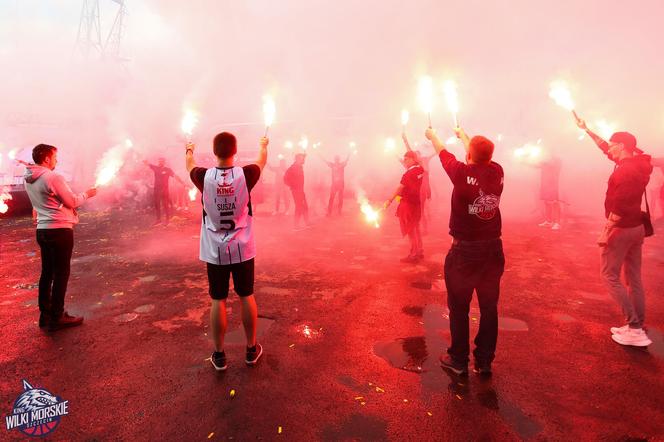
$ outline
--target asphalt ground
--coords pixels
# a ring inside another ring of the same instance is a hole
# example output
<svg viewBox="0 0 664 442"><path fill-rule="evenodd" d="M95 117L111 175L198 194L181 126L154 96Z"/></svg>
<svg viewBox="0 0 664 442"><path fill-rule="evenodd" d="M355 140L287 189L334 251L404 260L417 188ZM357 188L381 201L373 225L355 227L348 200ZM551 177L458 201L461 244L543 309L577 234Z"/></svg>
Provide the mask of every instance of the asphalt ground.
<svg viewBox="0 0 664 442"><path fill-rule="evenodd" d="M500 301L500 334L492 378L449 376L437 363L449 340L442 262L450 242L445 214L434 215L431 231L424 238L425 260L413 266L398 262L408 249L391 214L378 230L361 221L352 206L343 217L316 220L311 229L293 232L290 217L257 214L256 296L259 307L259 339L266 352L256 368L245 367L238 296L229 297L228 371L217 374L208 361L212 347L208 331L209 302L205 266L197 259L199 224L196 214L182 212L167 226L150 227L150 215L125 212L86 212L76 230L74 255L66 309L86 317L82 327L50 333L38 329L37 289L40 261L32 223L29 218L1 220L0 351L0 406L3 417L11 413L24 379L69 401L69 413L50 436L52 440L608 440L664 440L664 233L646 240L643 256L649 334L654 342L648 349L621 346L612 341L608 327L621 325L621 315L598 278L599 250L595 243L601 225L594 221L570 220L561 232L536 227L536 222L505 221L503 241L507 260ZM2 427L0 439L18 440L26 437ZM473 300L471 336L480 314Z"/></svg>

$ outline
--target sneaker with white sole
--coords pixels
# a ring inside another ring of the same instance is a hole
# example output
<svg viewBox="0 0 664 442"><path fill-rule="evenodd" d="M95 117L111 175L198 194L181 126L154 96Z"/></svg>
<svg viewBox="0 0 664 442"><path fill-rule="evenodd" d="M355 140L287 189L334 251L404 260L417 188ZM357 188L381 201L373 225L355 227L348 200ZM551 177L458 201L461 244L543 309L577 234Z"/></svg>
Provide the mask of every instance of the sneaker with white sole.
<svg viewBox="0 0 664 442"><path fill-rule="evenodd" d="M552 223L548 221L545 221L537 225L540 227L551 227L552 225Z"/></svg>
<svg viewBox="0 0 664 442"><path fill-rule="evenodd" d="M212 353L210 360L212 364L216 371L225 371L227 368L227 364L226 359L225 352L216 352L216 351Z"/></svg>
<svg viewBox="0 0 664 442"><path fill-rule="evenodd" d="M558 223L553 223L553 225L551 227L552 230L559 230L561 229L561 225Z"/></svg>
<svg viewBox="0 0 664 442"><path fill-rule="evenodd" d="M442 368L451 372L459 376L468 376L468 368L467 364L455 361L451 356L447 355L448 356L442 356L438 359Z"/></svg>
<svg viewBox="0 0 664 442"><path fill-rule="evenodd" d="M246 358L245 363L250 366L256 365L256 364L263 353L263 349L261 345L257 343L252 347L247 347L246 354Z"/></svg>
<svg viewBox="0 0 664 442"><path fill-rule="evenodd" d="M628 331L630 327L629 328L629 324L626 324L626 325L619 327L611 327L610 330L612 334L622 334Z"/></svg>
<svg viewBox="0 0 664 442"><path fill-rule="evenodd" d="M631 328L623 333L617 334L612 334L612 339L616 342L622 345L629 346L645 347L653 343L648 337L643 329L633 329Z"/></svg>

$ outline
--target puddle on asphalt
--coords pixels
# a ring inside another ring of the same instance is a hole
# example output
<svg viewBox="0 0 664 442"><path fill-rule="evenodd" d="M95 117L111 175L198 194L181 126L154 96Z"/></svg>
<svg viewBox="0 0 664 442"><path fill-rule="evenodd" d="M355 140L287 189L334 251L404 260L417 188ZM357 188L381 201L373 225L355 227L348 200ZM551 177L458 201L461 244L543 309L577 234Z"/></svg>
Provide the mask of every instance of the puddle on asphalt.
<svg viewBox="0 0 664 442"><path fill-rule="evenodd" d="M410 286L414 288L425 290L431 290L432 288L432 282L430 281L413 281L415 282L411 282Z"/></svg>
<svg viewBox="0 0 664 442"><path fill-rule="evenodd" d="M575 322L578 320L577 319L569 315L560 313L555 313L557 314L553 314L553 319L563 322Z"/></svg>
<svg viewBox="0 0 664 442"><path fill-rule="evenodd" d="M530 418L518 407L512 403L500 397L492 387L477 394L479 402L485 407L496 411L507 424L524 440L532 438L542 431L542 426L537 422Z"/></svg>
<svg viewBox="0 0 664 442"><path fill-rule="evenodd" d="M239 344L246 345L246 338L243 327L241 325L239 328L228 333L225 338L225 343L230 344ZM257 325L256 338L261 338L267 331L276 320L260 317L258 317Z"/></svg>
<svg viewBox="0 0 664 442"><path fill-rule="evenodd" d="M606 301L610 299L608 295L603 293L595 293L583 291L577 291L576 293L580 296L585 299L601 301Z"/></svg>
<svg viewBox="0 0 664 442"><path fill-rule="evenodd" d="M417 317L422 317L423 315L424 308L422 306L410 305L409 306L405 306L402 308L402 312L410 316Z"/></svg>
<svg viewBox="0 0 664 442"><path fill-rule="evenodd" d="M155 309L155 305L151 304L145 304L147 305L142 305L134 309L134 312L139 313L147 313L152 311Z"/></svg>
<svg viewBox="0 0 664 442"><path fill-rule="evenodd" d="M401 338L391 342L378 343L374 345L374 354L384 359L392 366L399 369L411 372L419 373L423 371L423 366L429 354L428 354L425 336Z"/></svg>
<svg viewBox="0 0 664 442"><path fill-rule="evenodd" d="M130 322L134 320L139 316L137 315L139 314L131 312L133 313L127 313L119 315L113 318L113 321L117 323L126 323Z"/></svg>
<svg viewBox="0 0 664 442"><path fill-rule="evenodd" d="M528 331L529 329L528 324L524 321L517 319L506 317L499 317L499 330L510 331Z"/></svg>

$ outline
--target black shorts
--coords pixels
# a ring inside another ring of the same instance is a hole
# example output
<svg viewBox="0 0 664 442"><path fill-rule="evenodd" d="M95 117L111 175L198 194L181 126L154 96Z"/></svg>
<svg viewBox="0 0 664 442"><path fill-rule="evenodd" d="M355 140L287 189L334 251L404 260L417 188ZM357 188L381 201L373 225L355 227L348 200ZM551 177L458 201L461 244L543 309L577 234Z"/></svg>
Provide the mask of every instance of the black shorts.
<svg viewBox="0 0 664 442"><path fill-rule="evenodd" d="M219 300L224 300L228 297L230 277L232 274L235 292L241 297L246 297L252 295L254 291L254 259L235 264L225 265L218 265L207 263L207 270L209 285L209 293L212 299Z"/></svg>

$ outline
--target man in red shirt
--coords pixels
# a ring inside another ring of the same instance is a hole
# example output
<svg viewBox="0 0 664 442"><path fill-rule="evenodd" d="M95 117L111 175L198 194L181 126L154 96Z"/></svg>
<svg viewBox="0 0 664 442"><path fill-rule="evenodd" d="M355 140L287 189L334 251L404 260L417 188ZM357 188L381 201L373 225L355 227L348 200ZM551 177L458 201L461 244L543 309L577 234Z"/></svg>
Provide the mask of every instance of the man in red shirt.
<svg viewBox="0 0 664 442"><path fill-rule="evenodd" d="M402 235L409 237L411 246L409 255L401 259L402 262L413 263L420 261L423 257L423 249L420 228L420 223L422 212L421 200L420 198L422 181L425 172L418 161L417 155L414 151L409 151L404 154L403 163L407 170L403 175L399 185L390 199L385 202L384 207L387 208L396 197L400 197L400 201L397 210L397 217L399 218Z"/></svg>
<svg viewBox="0 0 664 442"><path fill-rule="evenodd" d="M465 143L467 163L458 161L452 153L448 152L434 130L430 128L426 130L426 138L430 140L454 186L452 195L450 221L450 233L453 238L452 245L445 259L444 270L452 343L447 351L448 355L440 360L442 367L459 375L466 375L468 371L469 351L469 308L473 292L476 291L481 315L479 329L474 341L476 347L473 353L475 361L474 370L477 374L490 375L496 347L498 330L497 304L500 290L500 283L505 263L501 238L501 217L499 205L503 187L504 174L501 165L492 161L494 144L485 137L477 136L470 139L462 129L456 128L457 136Z"/></svg>

